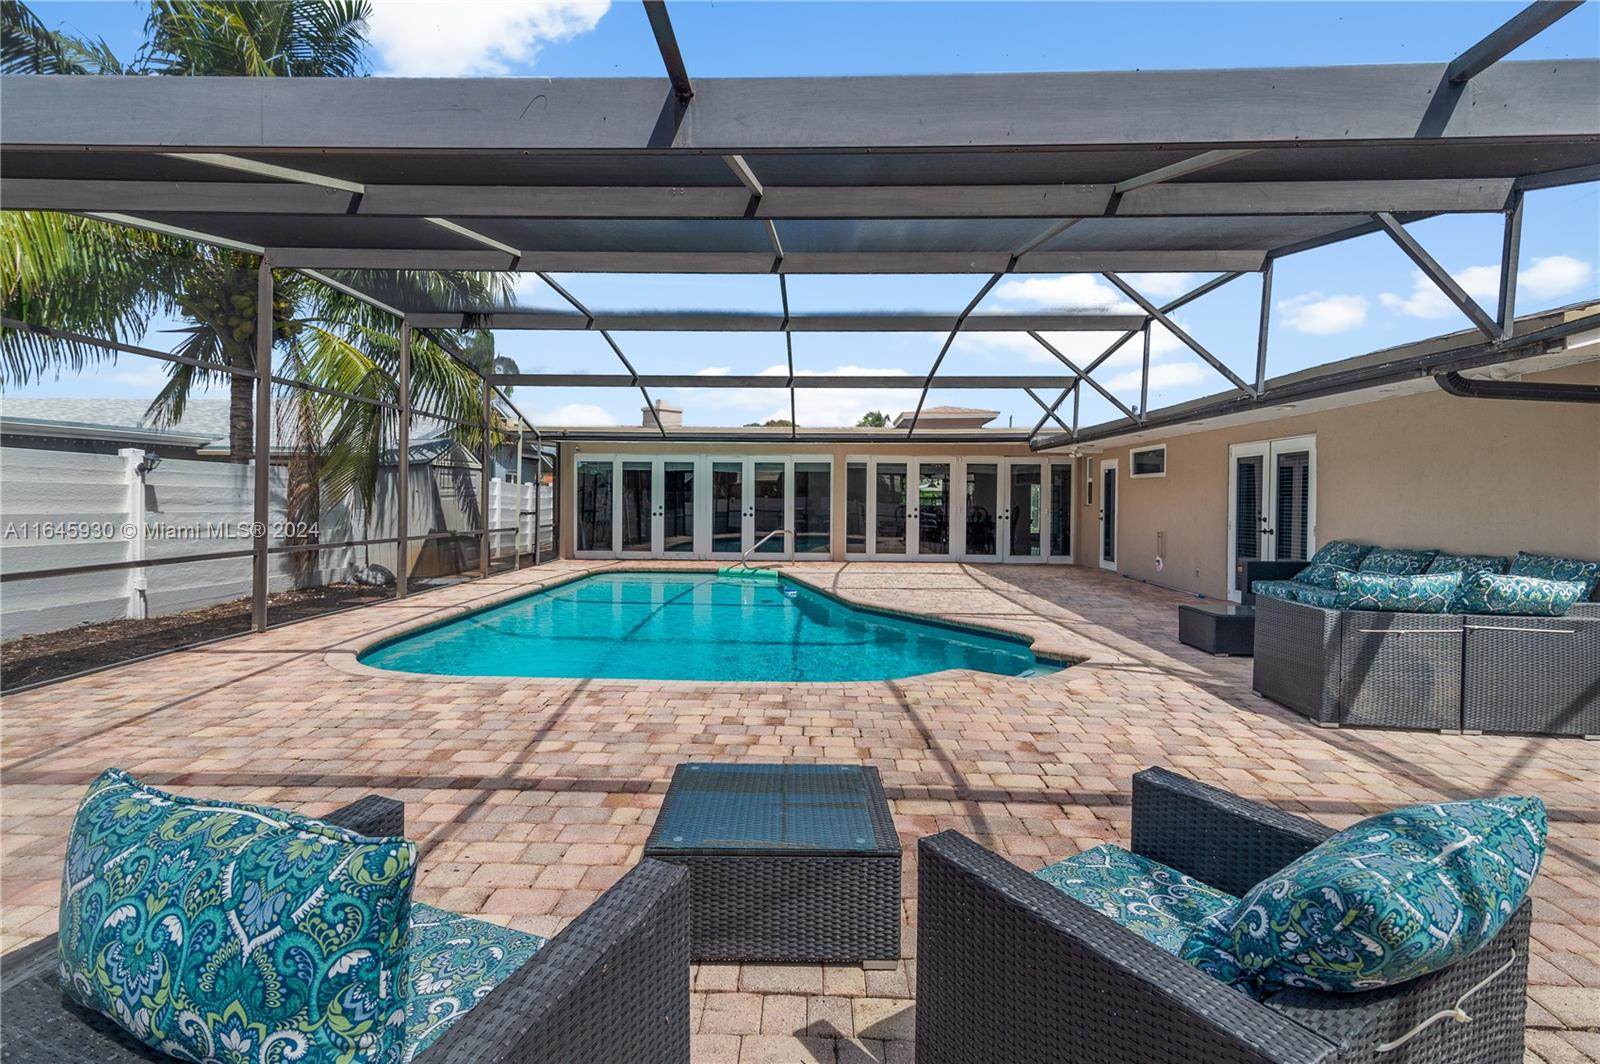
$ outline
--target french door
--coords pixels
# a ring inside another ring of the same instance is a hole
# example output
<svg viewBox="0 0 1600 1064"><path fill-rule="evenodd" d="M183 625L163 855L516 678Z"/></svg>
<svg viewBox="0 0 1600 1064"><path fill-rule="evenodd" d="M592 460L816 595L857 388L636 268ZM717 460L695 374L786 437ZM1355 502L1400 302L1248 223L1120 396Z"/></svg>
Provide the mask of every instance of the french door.
<svg viewBox="0 0 1600 1064"><path fill-rule="evenodd" d="M1306 560L1314 550L1316 459L1314 435L1231 445L1229 452L1229 514L1228 545L1229 597L1238 602L1244 590L1244 564L1253 560Z"/></svg>
<svg viewBox="0 0 1600 1064"><path fill-rule="evenodd" d="M1071 560L1071 464L1027 459L962 459L952 456L906 458L850 457L846 467L846 557L873 560L960 560L978 562Z"/></svg>
<svg viewBox="0 0 1600 1064"><path fill-rule="evenodd" d="M682 558L736 561L747 551L760 558L790 559L799 556L831 557L831 461L826 457L795 456L585 455L576 461L576 556L582 558Z"/></svg>

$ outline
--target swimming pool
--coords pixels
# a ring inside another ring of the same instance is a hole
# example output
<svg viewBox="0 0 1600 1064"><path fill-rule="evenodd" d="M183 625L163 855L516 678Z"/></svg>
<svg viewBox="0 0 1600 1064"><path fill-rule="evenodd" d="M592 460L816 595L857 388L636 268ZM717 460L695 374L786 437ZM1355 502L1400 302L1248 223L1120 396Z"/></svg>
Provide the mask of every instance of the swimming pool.
<svg viewBox="0 0 1600 1064"><path fill-rule="evenodd" d="M433 674L570 678L824 682L886 680L951 669L973 669L1012 677L1059 671L1061 663L1036 658L1024 640L963 627L899 617L862 609L774 576L729 576L712 573L625 572L596 574L478 611L377 645L360 655L363 664L386 669Z"/></svg>

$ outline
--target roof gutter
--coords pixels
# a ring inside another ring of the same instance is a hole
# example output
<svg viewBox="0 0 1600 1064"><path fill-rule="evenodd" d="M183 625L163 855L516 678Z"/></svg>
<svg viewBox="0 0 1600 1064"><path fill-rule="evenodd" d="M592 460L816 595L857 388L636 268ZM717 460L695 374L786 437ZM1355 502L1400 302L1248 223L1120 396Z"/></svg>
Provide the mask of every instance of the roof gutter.
<svg viewBox="0 0 1600 1064"><path fill-rule="evenodd" d="M1441 389L1453 396L1465 398L1580 403L1600 403L1600 385L1498 381L1463 377L1458 371L1436 374L1434 378Z"/></svg>

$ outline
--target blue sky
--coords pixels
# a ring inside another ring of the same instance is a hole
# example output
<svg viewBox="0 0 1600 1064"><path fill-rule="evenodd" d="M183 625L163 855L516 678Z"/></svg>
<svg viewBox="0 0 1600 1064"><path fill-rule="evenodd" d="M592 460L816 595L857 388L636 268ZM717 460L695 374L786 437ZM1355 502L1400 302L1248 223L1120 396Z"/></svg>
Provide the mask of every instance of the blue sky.
<svg viewBox="0 0 1600 1064"><path fill-rule="evenodd" d="M671 9L688 68L694 77L944 73L1382 63L1446 61L1523 7L1522 3L677 3ZM416 75L660 76L660 62L640 5L527 0L466 0L448 4L380 1L372 23L374 73ZM1372 236L1281 260L1276 270L1270 372L1279 373L1466 327L1466 319L1439 297L1386 237ZM1523 231L1521 312L1600 297L1600 184L1530 193ZM558 278L593 309L779 309L776 278L586 275ZM987 279L979 276L799 277L789 281L791 308L798 313L849 309L958 311ZM763 372L785 362L781 336L618 334L618 341L641 372ZM796 336L795 359L800 372L925 373L944 337L924 334ZM1259 281L1249 275L1184 309L1177 321L1244 376L1253 365ZM1418 223L1414 234L1491 311L1500 238L1499 216L1465 216ZM1025 275L1002 282L980 307L987 311L1114 306L1118 295L1090 276ZM503 332L499 349L528 370L614 372L615 358L597 335ZM636 423L638 393L589 389L534 395L522 389L516 400L537 422L563 424ZM1058 364L1029 340L990 334L957 338L942 373L1058 373ZM99 3L36 3L45 22L106 40L125 56L137 48L145 9L127 0ZM787 393L704 390L660 396L683 405L690 424L738 424L787 414ZM1157 337L1151 407L1218 391L1223 382L1171 337ZM160 385L159 368L130 362L82 378L45 382L10 394L146 397ZM913 392L802 393L801 425L851 424L869 406L894 412L916 403ZM1520 50L1515 59L1600 55L1600 4L1590 3ZM999 424L1033 425L1039 411L1023 393L936 391L930 401L1000 409ZM1129 403L1138 401L1137 344L1129 344L1095 377ZM1204 276L1156 275L1136 279L1146 294L1160 302L1202 281ZM1075 333L1058 338L1070 355L1093 358L1107 338ZM530 305L563 305L530 276L519 290ZM1113 416L1111 405L1088 392L1081 413L1086 424ZM159 321L146 342L170 348Z"/></svg>

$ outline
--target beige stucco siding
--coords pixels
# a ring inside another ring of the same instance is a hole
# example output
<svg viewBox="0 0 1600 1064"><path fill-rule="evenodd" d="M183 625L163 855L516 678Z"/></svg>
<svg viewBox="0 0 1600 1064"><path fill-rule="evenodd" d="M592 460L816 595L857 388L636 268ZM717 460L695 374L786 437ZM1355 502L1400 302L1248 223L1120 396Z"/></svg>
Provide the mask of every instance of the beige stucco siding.
<svg viewBox="0 0 1600 1064"><path fill-rule="evenodd" d="M1228 449L1234 443L1307 435L1316 436L1316 544L1339 538L1396 546L1432 547L1457 552L1514 554L1518 549L1600 559L1600 408L1590 405L1454 398L1440 391L1400 397L1207 432L1150 440L1167 444L1168 476L1155 479L1128 479L1128 446L1112 447L1097 457L1118 460L1122 495L1119 571L1130 575L1209 595L1226 593ZM1600 364L1591 364L1527 379L1600 383ZM1156 532L1167 532L1166 564L1160 572L1155 569ZM1080 527L1089 532L1097 527L1098 508L1080 508ZM1094 561L1080 549L1079 562Z"/></svg>

